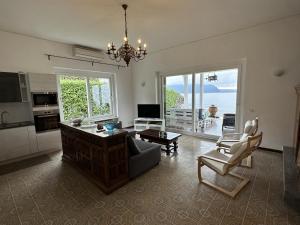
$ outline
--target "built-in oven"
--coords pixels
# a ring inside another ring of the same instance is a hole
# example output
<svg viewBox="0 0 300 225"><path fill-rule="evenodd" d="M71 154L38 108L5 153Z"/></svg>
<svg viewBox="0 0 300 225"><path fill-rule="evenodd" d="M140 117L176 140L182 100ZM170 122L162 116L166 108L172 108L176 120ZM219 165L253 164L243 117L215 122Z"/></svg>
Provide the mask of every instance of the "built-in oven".
<svg viewBox="0 0 300 225"><path fill-rule="evenodd" d="M57 106L58 104L57 92L32 92L32 102L34 107L45 106Z"/></svg>
<svg viewBox="0 0 300 225"><path fill-rule="evenodd" d="M43 110L41 111L35 111L34 114L34 120L35 124L36 132L42 132L59 129L60 118L59 111L57 110Z"/></svg>

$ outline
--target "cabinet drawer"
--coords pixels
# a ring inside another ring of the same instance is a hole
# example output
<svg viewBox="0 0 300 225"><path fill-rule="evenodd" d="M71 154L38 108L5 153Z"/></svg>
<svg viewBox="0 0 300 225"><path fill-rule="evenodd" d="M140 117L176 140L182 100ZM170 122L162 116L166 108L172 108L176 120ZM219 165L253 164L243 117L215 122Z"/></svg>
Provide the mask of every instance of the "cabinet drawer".
<svg viewBox="0 0 300 225"><path fill-rule="evenodd" d="M60 130L56 130L58 131L51 131L37 134L37 141L38 151L42 151L56 149L61 149L62 144L61 141L61 135Z"/></svg>

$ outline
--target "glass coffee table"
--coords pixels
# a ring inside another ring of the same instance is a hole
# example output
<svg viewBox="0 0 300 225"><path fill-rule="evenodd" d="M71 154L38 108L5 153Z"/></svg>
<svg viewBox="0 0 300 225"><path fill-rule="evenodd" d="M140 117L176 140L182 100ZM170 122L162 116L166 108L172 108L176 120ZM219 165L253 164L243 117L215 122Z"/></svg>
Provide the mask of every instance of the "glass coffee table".
<svg viewBox="0 0 300 225"><path fill-rule="evenodd" d="M166 146L166 149L161 149L166 152L167 155L170 155L171 151L177 152L178 146L178 138L183 135L176 133L172 132L168 132L152 129L147 129L145 130L137 133L139 134L141 139L144 140L146 139L147 140L150 142L152 142L164 145Z"/></svg>

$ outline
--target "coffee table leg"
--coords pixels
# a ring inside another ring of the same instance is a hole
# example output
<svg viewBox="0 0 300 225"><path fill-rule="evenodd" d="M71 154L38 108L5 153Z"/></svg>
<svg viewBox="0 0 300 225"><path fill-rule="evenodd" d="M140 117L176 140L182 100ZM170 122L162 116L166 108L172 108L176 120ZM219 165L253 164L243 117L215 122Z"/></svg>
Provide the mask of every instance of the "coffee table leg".
<svg viewBox="0 0 300 225"><path fill-rule="evenodd" d="M176 139L173 143L174 147L174 152L177 152L178 146L177 140Z"/></svg>
<svg viewBox="0 0 300 225"><path fill-rule="evenodd" d="M168 143L166 146L166 154L169 155L170 155L171 150L170 149L170 145Z"/></svg>

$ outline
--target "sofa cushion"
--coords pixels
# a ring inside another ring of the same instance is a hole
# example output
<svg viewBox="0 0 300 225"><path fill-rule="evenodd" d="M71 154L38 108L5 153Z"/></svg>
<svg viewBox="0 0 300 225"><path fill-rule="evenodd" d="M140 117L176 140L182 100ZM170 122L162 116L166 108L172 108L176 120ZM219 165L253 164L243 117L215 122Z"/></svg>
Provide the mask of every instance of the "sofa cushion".
<svg viewBox="0 0 300 225"><path fill-rule="evenodd" d="M139 147L136 143L134 139L130 136L127 136L128 145L129 151L129 155L131 156L136 155L141 153L141 149Z"/></svg>
<svg viewBox="0 0 300 225"><path fill-rule="evenodd" d="M159 144L147 142L145 141L135 139L134 141L135 143L138 147L141 152L146 151L151 148L153 148L153 146L160 146Z"/></svg>

